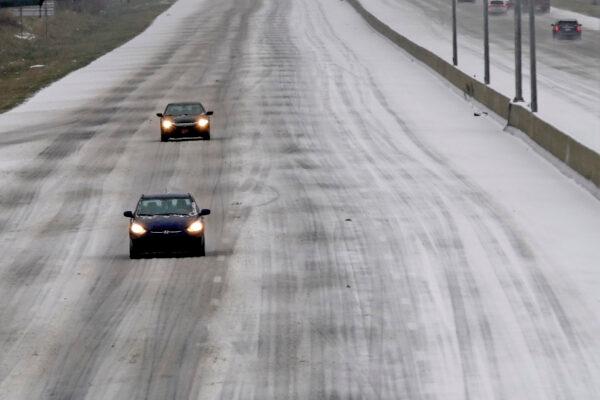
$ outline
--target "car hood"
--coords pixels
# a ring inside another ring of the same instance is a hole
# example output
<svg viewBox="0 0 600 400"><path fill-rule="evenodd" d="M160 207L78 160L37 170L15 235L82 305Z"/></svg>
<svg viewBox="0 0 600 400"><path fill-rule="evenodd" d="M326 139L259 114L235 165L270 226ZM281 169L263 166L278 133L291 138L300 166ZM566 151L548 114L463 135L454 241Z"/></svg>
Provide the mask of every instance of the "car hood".
<svg viewBox="0 0 600 400"><path fill-rule="evenodd" d="M144 226L148 231L162 231L166 230L173 231L184 231L190 224L199 219L199 216L184 216L172 215L164 216L158 215L156 216L139 216L134 220Z"/></svg>
<svg viewBox="0 0 600 400"><path fill-rule="evenodd" d="M193 123L197 121L200 115L180 115L178 116L170 116L169 118L175 123Z"/></svg>

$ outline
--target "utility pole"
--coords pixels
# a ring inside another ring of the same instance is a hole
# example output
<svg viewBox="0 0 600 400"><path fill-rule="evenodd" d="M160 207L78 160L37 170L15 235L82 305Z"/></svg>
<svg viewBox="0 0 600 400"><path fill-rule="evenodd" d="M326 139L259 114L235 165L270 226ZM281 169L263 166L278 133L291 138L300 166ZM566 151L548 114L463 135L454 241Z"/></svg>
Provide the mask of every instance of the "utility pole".
<svg viewBox="0 0 600 400"><path fill-rule="evenodd" d="M457 44L457 27L456 4L457 0L452 0L452 14L453 36L453 65L456 66L458 65Z"/></svg>
<svg viewBox="0 0 600 400"><path fill-rule="evenodd" d="M487 0L483 0L483 5L484 30L484 80L485 84L490 84L490 65L489 42L489 26L488 5Z"/></svg>
<svg viewBox="0 0 600 400"><path fill-rule="evenodd" d="M516 91L515 95L514 102L520 102L524 101L522 94L522 62L521 55L522 57L521 38L521 28L522 0L516 0L514 15L515 16L514 20L515 42L515 79Z"/></svg>
<svg viewBox="0 0 600 400"><path fill-rule="evenodd" d="M530 74L531 96L531 108L532 112L537 112L538 108L537 99L537 93L536 50L535 25L535 4L534 0L529 0L529 19L530 41Z"/></svg>

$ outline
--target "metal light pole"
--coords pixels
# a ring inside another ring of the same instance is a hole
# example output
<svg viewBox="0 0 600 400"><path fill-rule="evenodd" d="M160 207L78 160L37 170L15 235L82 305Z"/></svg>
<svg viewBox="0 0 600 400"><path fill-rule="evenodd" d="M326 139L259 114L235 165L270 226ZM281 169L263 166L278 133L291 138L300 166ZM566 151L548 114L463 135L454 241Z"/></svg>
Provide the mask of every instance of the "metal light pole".
<svg viewBox="0 0 600 400"><path fill-rule="evenodd" d="M452 0L452 13L453 35L453 65L456 66L458 65L457 44L457 26L456 5L456 1L458 0Z"/></svg>
<svg viewBox="0 0 600 400"><path fill-rule="evenodd" d="M537 87L536 64L536 49L535 26L535 0L529 0L529 19L530 41L530 73L531 95L531 108L532 112L537 112L538 108L537 99Z"/></svg>
<svg viewBox="0 0 600 400"><path fill-rule="evenodd" d="M490 84L490 65L489 42L489 25L488 8L488 4L487 0L483 0L483 5L484 30L484 80L485 84Z"/></svg>
<svg viewBox="0 0 600 400"><path fill-rule="evenodd" d="M521 57L522 53L521 44L521 26L522 0L516 0L515 10L514 13L515 17L514 21L515 39L515 77L516 91L515 95L514 102L520 102L524 101L522 94L522 61Z"/></svg>

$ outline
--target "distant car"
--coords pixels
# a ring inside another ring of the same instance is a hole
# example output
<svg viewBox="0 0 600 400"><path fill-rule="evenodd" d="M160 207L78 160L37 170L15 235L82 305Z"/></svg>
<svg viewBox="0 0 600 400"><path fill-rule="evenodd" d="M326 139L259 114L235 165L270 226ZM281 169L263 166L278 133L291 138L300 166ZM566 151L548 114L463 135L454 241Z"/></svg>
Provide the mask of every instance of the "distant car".
<svg viewBox="0 0 600 400"><path fill-rule="evenodd" d="M552 31L554 39L565 39L580 40L582 37L582 25L578 23L578 21L574 19L567 20L559 20L552 24Z"/></svg>
<svg viewBox="0 0 600 400"><path fill-rule="evenodd" d="M211 111L206 111L201 103L188 102L186 103L172 103L167 105L163 113L156 114L160 119L160 134L161 141L165 142L172 138L195 137L201 137L206 140L210 140L210 117L214 113Z"/></svg>
<svg viewBox="0 0 600 400"><path fill-rule="evenodd" d="M130 246L130 258L136 259L148 254L157 253L177 253L184 252L199 256L205 256L205 228L203 216L211 214L209 209L199 209L191 194L160 194L158 195L142 195L138 202L135 211L125 211L123 215L130 218L129 228Z"/></svg>
<svg viewBox="0 0 600 400"><path fill-rule="evenodd" d="M537 13L546 13L550 11L550 0L533 0L534 2L534 11ZM522 6L524 11L528 13L529 7L529 0L522 0ZM514 0L508 0L512 2Z"/></svg>
<svg viewBox="0 0 600 400"><path fill-rule="evenodd" d="M489 14L493 14L498 15L507 13L510 7L510 5L508 1L502 0L490 0L488 3L488 10Z"/></svg>

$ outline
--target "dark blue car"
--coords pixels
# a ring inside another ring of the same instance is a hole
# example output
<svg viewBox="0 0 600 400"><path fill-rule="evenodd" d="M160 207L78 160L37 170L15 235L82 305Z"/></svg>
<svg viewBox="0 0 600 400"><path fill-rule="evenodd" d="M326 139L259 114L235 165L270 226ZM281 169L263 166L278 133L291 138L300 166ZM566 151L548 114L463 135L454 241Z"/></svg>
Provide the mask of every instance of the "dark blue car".
<svg viewBox="0 0 600 400"><path fill-rule="evenodd" d="M130 218L129 228L130 246L130 258L136 259L148 254L163 253L186 253L198 256L205 256L205 225L202 217L211 213L209 209L199 209L193 197L189 194L174 194L142 195L134 212L130 211L124 212L124 216Z"/></svg>
<svg viewBox="0 0 600 400"><path fill-rule="evenodd" d="M556 39L582 40L582 25L578 23L578 21L574 19L570 19L568 20L559 20L555 23L551 25L552 27L553 38Z"/></svg>

